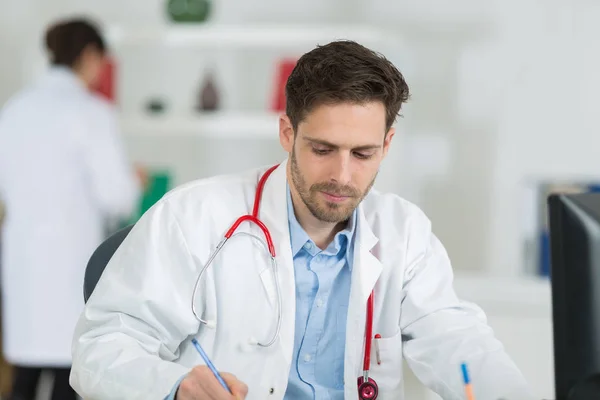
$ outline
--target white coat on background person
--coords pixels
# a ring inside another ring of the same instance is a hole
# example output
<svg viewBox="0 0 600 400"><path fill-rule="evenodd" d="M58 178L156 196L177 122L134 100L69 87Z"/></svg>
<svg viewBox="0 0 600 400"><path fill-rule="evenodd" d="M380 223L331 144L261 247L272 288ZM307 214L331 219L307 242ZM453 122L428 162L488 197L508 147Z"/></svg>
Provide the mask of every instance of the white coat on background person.
<svg viewBox="0 0 600 400"><path fill-rule="evenodd" d="M460 301L453 289L451 263L443 246L432 231L431 223L418 207L393 194L383 194L371 188L394 133L393 121L409 91L399 72L384 59L354 42L335 42L315 49L301 57L287 82L287 111L280 119L279 139L288 156L267 178L257 216L271 232L278 264L275 279L269 258L253 240L244 234L228 242L203 276L194 304L201 318L214 322L214 326L201 325L191 309L196 277L230 226L241 216L251 214L259 180L267 168L263 167L237 174L207 178L185 184L167 194L138 221L109 262L79 320L74 337L71 384L83 398L102 400L195 400L200 399L233 400L206 368L190 339L196 338L237 397L252 400L300 400L316 398L309 388L301 399L285 393L289 388L304 384L295 379L294 355L302 350L298 363L312 369L321 356L315 348L299 350L296 321L298 291L309 291L296 277L297 271L290 241L291 212L316 246L324 250L351 217L356 223L353 245L348 297L338 299L332 325L302 323L313 337L332 327L346 332L332 341L344 341L332 363L323 360L323 369L343 367L322 392L336 399L357 400L357 378L363 375L363 356L367 299L374 290L373 334L379 334L380 364L376 362L376 346L372 347L370 375L379 385L379 400L403 400L403 358L421 382L448 400L464 399L461 362L468 363L477 400L531 400L530 388L487 324L483 312L474 305ZM281 289L281 330L272 346L264 348L251 343L269 341L274 332L279 308L276 281ZM244 222L238 230L264 237L258 226ZM327 378L304 375L311 385L322 385ZM315 307L328 307L331 302L324 293ZM343 304L347 304L347 318L338 316ZM287 206L288 188L293 207Z"/></svg>
<svg viewBox="0 0 600 400"><path fill-rule="evenodd" d="M77 318L83 309L83 280L85 268L90 255L104 238L106 218L110 216L130 217L140 195L140 184L126 157L113 106L87 89L98 75L103 61L101 55L93 53L89 46L83 50L72 67L60 62L62 57L74 57L72 48L55 45L54 64L40 79L11 98L2 109L0 115L0 196L7 209L2 234L3 349L5 358L11 363L21 366L71 366L71 341ZM63 33L71 45L85 39L85 35L73 35L68 31Z"/></svg>

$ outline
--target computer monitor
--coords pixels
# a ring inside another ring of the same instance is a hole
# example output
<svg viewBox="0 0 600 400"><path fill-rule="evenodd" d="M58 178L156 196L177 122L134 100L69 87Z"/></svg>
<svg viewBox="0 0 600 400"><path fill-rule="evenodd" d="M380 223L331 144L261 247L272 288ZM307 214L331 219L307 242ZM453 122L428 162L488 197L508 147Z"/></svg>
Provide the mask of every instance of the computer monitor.
<svg viewBox="0 0 600 400"><path fill-rule="evenodd" d="M554 350L555 388L556 400L575 400L600 399L600 193L582 193L580 194L554 194L549 196L548 201L550 244Z"/></svg>

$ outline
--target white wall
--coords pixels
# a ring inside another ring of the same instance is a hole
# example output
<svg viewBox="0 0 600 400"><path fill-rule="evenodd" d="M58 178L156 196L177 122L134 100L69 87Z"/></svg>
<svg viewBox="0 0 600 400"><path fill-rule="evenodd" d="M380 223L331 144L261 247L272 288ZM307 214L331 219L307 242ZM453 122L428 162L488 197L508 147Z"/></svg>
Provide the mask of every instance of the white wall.
<svg viewBox="0 0 600 400"><path fill-rule="evenodd" d="M457 270L485 270L494 276L518 276L524 273L523 235L526 207L523 201L525 186L531 181L565 179L600 179L600 162L596 154L600 124L597 115L598 102L600 50L596 44L600 31L597 22L600 17L600 3L587 0L564 1L550 0L469 1L448 2L432 0L413 2L377 0L364 8L370 18L378 23L398 26L410 44L417 72L412 81L414 95L408 133L438 132L449 136L453 152L452 163L445 179L422 183L419 201L434 221L434 227L446 245Z"/></svg>
<svg viewBox="0 0 600 400"><path fill-rule="evenodd" d="M22 63L21 59L23 42L23 37L30 29L23 23L33 12L30 2L10 2L7 0L0 0L0 36L0 104L3 104L7 98L24 84L21 73ZM9 5L11 6L11 12L6 12Z"/></svg>
<svg viewBox="0 0 600 400"><path fill-rule="evenodd" d="M413 95L406 120L404 135L417 136L427 134L436 135L447 140L451 153L449 164L443 174L429 178L420 176L420 168L404 162L401 174L409 174L411 184L416 181L419 189L415 198L432 219L435 230L445 244L456 268L462 270L481 270L486 268L487 229L490 213L490 195L492 188L493 163L489 162L494 153L495 129L485 114L489 114L491 105L482 89L479 69L473 66L481 57L481 50L494 43L494 39L498 34L494 21L492 2L467 1L449 2L430 0L417 2L378 0L364 4L365 13L375 24L393 26L399 30L410 49L412 73L409 80ZM470 51L472 55L469 64L463 61ZM396 190L403 194L403 188L397 186Z"/></svg>
<svg viewBox="0 0 600 400"><path fill-rule="evenodd" d="M493 202L494 216L490 232L490 248L487 263L495 274L517 273L522 250L513 238L518 237L523 207L519 190L528 180L543 179L571 179L588 178L598 181L600 177L600 163L597 153L600 123L597 117L600 57L597 41L600 30L597 26L600 10L599 3L581 0L569 2L528 0L521 2L525 13L508 13L512 23L504 36L505 53L516 61L516 69L506 83L504 98L498 117L498 138L494 160L495 164ZM524 18L523 14L533 17Z"/></svg>

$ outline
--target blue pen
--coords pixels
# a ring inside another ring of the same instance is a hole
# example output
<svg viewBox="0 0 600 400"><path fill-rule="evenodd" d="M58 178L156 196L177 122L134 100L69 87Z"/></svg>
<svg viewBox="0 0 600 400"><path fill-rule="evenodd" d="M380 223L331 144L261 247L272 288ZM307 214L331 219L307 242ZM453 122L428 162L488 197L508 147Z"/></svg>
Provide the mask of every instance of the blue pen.
<svg viewBox="0 0 600 400"><path fill-rule="evenodd" d="M194 339L193 337L192 342L206 364L210 369L216 378L225 389L230 393L232 392L217 370L214 366L205 352L201 346L195 338Z"/></svg>

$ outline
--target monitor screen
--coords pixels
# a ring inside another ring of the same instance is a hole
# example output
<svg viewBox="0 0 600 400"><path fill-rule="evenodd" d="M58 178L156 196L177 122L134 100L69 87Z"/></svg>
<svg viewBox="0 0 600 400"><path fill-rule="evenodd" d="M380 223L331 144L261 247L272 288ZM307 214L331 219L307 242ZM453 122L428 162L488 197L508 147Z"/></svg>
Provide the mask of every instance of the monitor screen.
<svg viewBox="0 0 600 400"><path fill-rule="evenodd" d="M556 400L567 400L600 399L600 193L582 193L580 194L555 194L548 197L551 256L551 276L554 344L554 361Z"/></svg>

